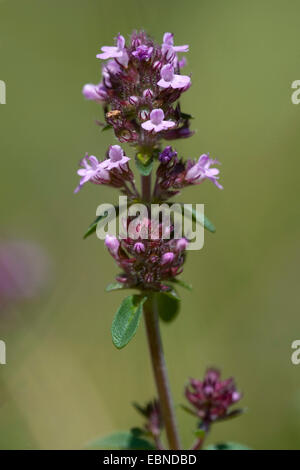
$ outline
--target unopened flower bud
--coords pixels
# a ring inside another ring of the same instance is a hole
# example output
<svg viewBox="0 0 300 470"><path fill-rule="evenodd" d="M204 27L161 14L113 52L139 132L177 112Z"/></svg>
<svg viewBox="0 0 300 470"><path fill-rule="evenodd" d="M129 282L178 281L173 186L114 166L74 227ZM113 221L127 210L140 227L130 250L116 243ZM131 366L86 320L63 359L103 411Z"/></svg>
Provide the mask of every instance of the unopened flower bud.
<svg viewBox="0 0 300 470"><path fill-rule="evenodd" d="M107 247L112 256L117 256L117 254L120 244L119 240L114 236L109 236L111 235L107 234L105 240L105 244Z"/></svg>
<svg viewBox="0 0 300 470"><path fill-rule="evenodd" d="M176 246L177 250L179 251L183 251L187 248L188 244L188 241L184 238L180 238L182 239L178 239Z"/></svg>
<svg viewBox="0 0 300 470"><path fill-rule="evenodd" d="M139 253L144 252L145 250L145 245L141 242L137 242L136 244L135 242L134 249L137 253Z"/></svg>
<svg viewBox="0 0 300 470"><path fill-rule="evenodd" d="M170 252L168 252L164 254L163 255L161 259L161 262L164 266L164 264L168 264L172 263L172 262L174 259L174 253Z"/></svg>
<svg viewBox="0 0 300 470"><path fill-rule="evenodd" d="M160 154L159 157L159 161L162 163L167 163L177 156L177 152L173 150L171 146L167 146Z"/></svg>
<svg viewBox="0 0 300 470"><path fill-rule="evenodd" d="M149 98L149 99L153 98L153 91L150 89L146 89L145 91L144 89L143 96L145 98Z"/></svg>
<svg viewBox="0 0 300 470"><path fill-rule="evenodd" d="M141 110L139 113L139 118L142 120L147 120L149 117L149 112L146 110Z"/></svg>
<svg viewBox="0 0 300 470"><path fill-rule="evenodd" d="M131 105L137 105L139 101L139 98L137 96L131 95L133 96L130 96L128 100Z"/></svg>

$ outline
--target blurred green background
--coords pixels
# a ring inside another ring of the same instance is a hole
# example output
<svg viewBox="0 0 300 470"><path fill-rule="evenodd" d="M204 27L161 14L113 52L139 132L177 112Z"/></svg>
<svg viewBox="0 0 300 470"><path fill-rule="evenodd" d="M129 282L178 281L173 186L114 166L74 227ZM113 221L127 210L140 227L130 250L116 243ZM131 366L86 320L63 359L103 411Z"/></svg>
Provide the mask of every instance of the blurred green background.
<svg viewBox="0 0 300 470"><path fill-rule="evenodd" d="M112 317L122 298L122 293L105 294L104 288L116 275L117 269L102 243L94 236L83 242L82 236L95 214L98 203L117 200L117 191L89 185L77 196L72 193L78 181L76 173L78 161L86 151L102 158L108 145L116 141L111 133L100 133L94 121L102 116L100 107L83 99L81 90L83 83L100 81L101 65L95 57L102 45L110 45L118 31L127 36L135 28L143 28L160 42L165 31L175 32L176 44L189 44L187 72L192 72L192 87L182 100L182 109L196 117L192 124L197 133L190 139L176 142L176 148L187 157L196 157L205 152L220 159L223 193L208 183L184 192L183 201L205 203L206 213L218 228L216 234L206 233L204 249L189 256L183 278L194 285L193 294L182 292L182 311L176 322L162 328L175 403L183 402L183 385L189 376L202 377L207 365L221 366L224 376L233 375L244 394L243 405L249 409L243 417L216 426L207 442L226 440L242 442L254 448L295 449L300 447L300 367L291 364L291 341L300 338L299 297L300 225L298 204L299 172L299 129L300 107L291 103L291 83L300 78L299 1L267 0L136 1L70 0L1 0L0 5L0 78L7 84L7 104L0 106L1 192L1 237L34 240L45 249L53 263L52 283L39 299L19 306L0 318L0 337L7 343L7 365L0 366L0 448L80 448L93 437L142 423L131 405L132 401L145 402L155 395L143 325L132 343L120 353L111 344L110 329ZM186 446L192 439L193 419L178 408L182 439Z"/></svg>

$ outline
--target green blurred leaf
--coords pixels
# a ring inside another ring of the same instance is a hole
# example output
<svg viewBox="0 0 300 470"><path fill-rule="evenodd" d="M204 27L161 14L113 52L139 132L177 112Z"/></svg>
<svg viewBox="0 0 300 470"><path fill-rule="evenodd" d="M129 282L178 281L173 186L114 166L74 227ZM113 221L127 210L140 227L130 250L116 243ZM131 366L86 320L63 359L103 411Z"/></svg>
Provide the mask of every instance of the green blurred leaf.
<svg viewBox="0 0 300 470"><path fill-rule="evenodd" d="M175 278L170 282L177 284L182 287L188 289L186 290L192 291L192 285L180 279L176 278Z"/></svg>
<svg viewBox="0 0 300 470"><path fill-rule="evenodd" d="M228 442L226 443L221 443L213 445L208 446L204 449L207 450L251 450L250 448L244 445L237 443L232 442Z"/></svg>
<svg viewBox="0 0 300 470"><path fill-rule="evenodd" d="M193 416L196 416L196 413L191 409L187 406L183 404L180 404L181 409L187 413Z"/></svg>
<svg viewBox="0 0 300 470"><path fill-rule="evenodd" d="M108 213L106 210L105 213L102 215L97 217L94 221L89 227L87 231L84 235L83 238L85 239L96 231L97 225L103 218L107 217ZM116 215L118 216L119 212L119 206L115 206Z"/></svg>
<svg viewBox="0 0 300 470"><path fill-rule="evenodd" d="M185 209L186 212L190 212L192 214L192 218L195 222L199 223L206 229L212 233L216 233L216 229L212 222L202 213L197 212L195 208L193 206L191 210L186 206Z"/></svg>
<svg viewBox="0 0 300 470"><path fill-rule="evenodd" d="M156 293L155 296L156 304L159 315L161 319L165 322L170 322L174 320L178 314L180 309L180 299L178 295L174 289L168 292L164 292Z"/></svg>
<svg viewBox="0 0 300 470"><path fill-rule="evenodd" d="M124 289L127 287L124 284L117 282L113 283L111 283L108 285L107 286L105 290L107 291L105 292L109 292L111 291Z"/></svg>
<svg viewBox="0 0 300 470"><path fill-rule="evenodd" d="M141 175L146 176L147 176L151 173L153 166L153 159L147 155L141 154L143 153L138 153L135 159L136 165Z"/></svg>
<svg viewBox="0 0 300 470"><path fill-rule="evenodd" d="M101 130L102 130L102 132L112 129L112 126L110 124L106 124L108 125L103 126Z"/></svg>
<svg viewBox="0 0 300 470"><path fill-rule="evenodd" d="M112 325L111 329L113 344L119 349L120 349L126 346L136 333L139 323L141 315L143 311L143 305L147 298L136 295L132 295L125 298L122 303L115 315Z"/></svg>
<svg viewBox="0 0 300 470"><path fill-rule="evenodd" d="M140 437L136 433L128 432L118 432L102 438L89 442L86 447L93 449L99 449L112 450L116 449L121 450L152 450L156 448L153 445L145 439Z"/></svg>
<svg viewBox="0 0 300 470"><path fill-rule="evenodd" d="M187 120L194 119L193 116L187 113L181 112L180 115L181 118Z"/></svg>

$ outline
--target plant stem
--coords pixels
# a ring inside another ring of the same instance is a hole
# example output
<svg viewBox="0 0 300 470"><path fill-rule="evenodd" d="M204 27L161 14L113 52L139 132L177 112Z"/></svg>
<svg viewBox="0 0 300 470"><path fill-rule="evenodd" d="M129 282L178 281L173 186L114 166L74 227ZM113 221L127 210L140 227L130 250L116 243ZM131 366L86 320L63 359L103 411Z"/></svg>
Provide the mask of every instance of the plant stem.
<svg viewBox="0 0 300 470"><path fill-rule="evenodd" d="M172 450L176 450L180 449L180 443L177 428L174 410L167 373L166 365L163 350L162 342L160 332L158 315L153 295L149 294L149 298L144 305L144 314L149 347L153 370L163 418L169 445Z"/></svg>
<svg viewBox="0 0 300 470"><path fill-rule="evenodd" d="M150 175L141 177L142 193L142 197L144 201L144 202L148 203L151 202L151 173Z"/></svg>
<svg viewBox="0 0 300 470"><path fill-rule="evenodd" d="M170 389L163 349L159 325L159 321L155 298L153 293L149 292L148 294L148 298L144 305L144 313L146 329L152 365L160 405L165 428L169 445L172 450L180 450L180 444L175 415ZM142 193L143 200L147 203L151 203L151 175L141 177Z"/></svg>

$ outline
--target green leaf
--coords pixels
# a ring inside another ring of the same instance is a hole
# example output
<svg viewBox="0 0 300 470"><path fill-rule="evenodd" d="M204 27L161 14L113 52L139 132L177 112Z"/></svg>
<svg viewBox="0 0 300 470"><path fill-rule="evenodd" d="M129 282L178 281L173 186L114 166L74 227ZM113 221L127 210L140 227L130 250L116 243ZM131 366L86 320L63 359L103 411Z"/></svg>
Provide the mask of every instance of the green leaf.
<svg viewBox="0 0 300 470"><path fill-rule="evenodd" d="M182 112L181 111L180 116L181 118L187 120L194 119L193 116L192 116L189 114Z"/></svg>
<svg viewBox="0 0 300 470"><path fill-rule="evenodd" d="M155 298L157 308L160 318L165 322L170 322L174 320L178 314L180 309L180 299L177 294L175 290L170 290L172 291L156 293Z"/></svg>
<svg viewBox="0 0 300 470"><path fill-rule="evenodd" d="M97 227L97 225L103 218L107 217L108 213L106 210L104 214L97 217L92 223L89 227L87 231L84 235L83 238L85 239L96 231ZM115 206L116 213L117 217L119 213L119 206Z"/></svg>
<svg viewBox="0 0 300 470"><path fill-rule="evenodd" d="M141 175L146 176L147 176L151 173L153 166L153 159L147 155L141 154L143 153L138 153L135 159L136 165Z"/></svg>
<svg viewBox="0 0 300 470"><path fill-rule="evenodd" d="M187 406L183 404L180 404L181 409L187 413L193 416L196 416L196 413L191 409Z"/></svg>
<svg viewBox="0 0 300 470"><path fill-rule="evenodd" d="M101 130L102 130L102 132L112 129L112 126L110 124L106 124L108 125L103 126Z"/></svg>
<svg viewBox="0 0 300 470"><path fill-rule="evenodd" d="M143 305L147 298L136 295L132 295L125 298L122 303L115 315L112 325L111 329L113 344L119 349L120 349L126 346L136 333L143 310Z"/></svg>
<svg viewBox="0 0 300 470"><path fill-rule="evenodd" d="M228 442L226 443L220 443L206 447L205 450L251 450L250 448L244 445L237 443L232 442Z"/></svg>
<svg viewBox="0 0 300 470"><path fill-rule="evenodd" d="M111 283L108 285L107 286L105 290L107 291L105 292L109 292L111 291L124 289L127 287L124 284L117 282L113 283Z"/></svg>
<svg viewBox="0 0 300 470"><path fill-rule="evenodd" d="M140 437L136 433L130 432L118 432L102 438L97 439L88 443L86 447L93 449L99 449L112 450L116 449L121 450L151 450L155 449L151 443L145 439Z"/></svg>
<svg viewBox="0 0 300 470"><path fill-rule="evenodd" d="M185 211L189 212L192 214L192 218L195 222L199 223L206 229L212 233L216 233L216 229L212 222L202 213L197 212L195 208L193 206L191 210L187 207L185 207Z"/></svg>
<svg viewBox="0 0 300 470"><path fill-rule="evenodd" d="M176 278L175 278L170 282L177 284L182 287L188 289L186 290L192 291L192 285L180 279Z"/></svg>

